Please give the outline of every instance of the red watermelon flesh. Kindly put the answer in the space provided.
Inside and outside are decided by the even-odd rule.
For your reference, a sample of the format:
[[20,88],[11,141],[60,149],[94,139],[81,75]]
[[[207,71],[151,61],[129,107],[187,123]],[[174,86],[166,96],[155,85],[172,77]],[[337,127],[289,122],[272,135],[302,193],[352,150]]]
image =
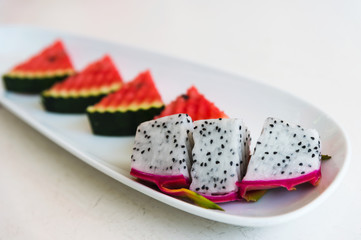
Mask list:
[[191,86],[187,91],[187,93],[179,96],[173,101],[167,105],[160,115],[155,117],[158,118],[179,113],[185,113],[189,115],[194,121],[205,119],[228,118],[228,116],[211,102],[207,99],[201,94],[199,92],[195,86]]
[[72,73],[74,72],[74,68],[68,55],[63,44],[59,39],[52,44],[44,49],[40,52],[24,62],[16,66],[11,70],[11,74],[21,73],[22,74],[34,74],[36,73],[41,75],[42,73],[46,74],[50,74],[54,72],[67,72]]
[[103,58],[90,64],[83,70],[79,73],[73,76],[68,77],[68,78],[61,82],[57,83],[43,94],[55,96],[60,95],[64,96],[71,95],[80,95],[84,96],[106,94],[110,92],[118,90],[123,84],[123,80],[113,62],[111,58],[107,54]]
[[103,98],[100,102],[93,106],[88,110],[92,111],[96,110],[100,111],[115,110],[125,111],[130,110],[136,111],[135,110],[142,108],[146,109],[150,107],[160,107],[164,105],[160,95],[156,87],[151,75],[150,71],[146,71],[141,73],[133,80],[123,85],[123,87],[117,91]]

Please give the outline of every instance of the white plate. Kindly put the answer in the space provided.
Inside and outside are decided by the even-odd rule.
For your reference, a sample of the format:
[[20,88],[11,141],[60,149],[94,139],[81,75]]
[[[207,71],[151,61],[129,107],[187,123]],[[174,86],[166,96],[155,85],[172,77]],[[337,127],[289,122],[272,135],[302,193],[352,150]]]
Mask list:
[[92,39],[51,31],[47,31],[29,27],[9,26],[0,28],[0,73],[4,73],[14,65],[58,38],[63,39],[77,69],[82,67],[106,53],[110,54],[126,80],[130,80],[139,72],[146,69],[150,69],[162,95],[165,102],[169,102],[193,84],[212,101],[230,116],[243,118],[251,131],[254,142],[258,137],[264,121],[268,116],[272,116],[303,125],[304,127],[317,129],[322,137],[323,153],[332,155],[332,160],[323,163],[322,170],[323,177],[320,183],[316,188],[306,184],[298,187],[297,191],[288,192],[284,189],[270,190],[258,203],[250,203],[238,202],[220,204],[225,212],[204,209],[163,194],[137,182],[129,175],[131,148],[133,137],[101,137],[92,135],[86,115],[73,115],[48,113],[43,110],[38,96],[25,95],[6,92],[1,89],[0,98],[1,103],[20,118],[59,145],[92,166],[122,183],[151,197],[186,212],[216,221],[243,226],[263,226],[284,222],[301,215],[319,204],[334,191],[345,171],[349,161],[349,146],[344,131],[331,118],[311,105],[277,89],[250,80],[169,57],[117,44],[107,43]]

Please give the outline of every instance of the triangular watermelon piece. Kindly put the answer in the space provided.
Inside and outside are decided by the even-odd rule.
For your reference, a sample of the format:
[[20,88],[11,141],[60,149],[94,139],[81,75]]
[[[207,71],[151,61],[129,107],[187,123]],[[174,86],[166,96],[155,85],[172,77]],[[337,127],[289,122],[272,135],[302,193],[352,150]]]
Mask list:
[[229,117],[211,102],[207,99],[201,94],[199,92],[195,86],[191,86],[187,91],[187,93],[179,96],[173,101],[167,105],[166,105],[165,109],[155,118],[158,118],[175,114],[182,113],[188,114],[194,121],[206,119],[227,118]]
[[107,54],[104,57],[90,64],[78,74],[69,77],[63,81],[55,84],[49,89],[44,91],[42,94],[42,100],[46,110],[54,112],[67,113],[84,113],[87,107],[97,102],[106,95],[119,89],[123,85],[123,81],[111,58]]
[[140,123],[152,119],[155,115],[159,114],[164,107],[164,104],[149,71],[141,72],[134,80],[125,84],[120,90],[105,97],[98,103],[87,108],[87,112],[94,134],[101,135],[121,136],[124,135],[134,135],[137,127]]
[[74,68],[62,42],[58,40],[32,57],[16,66],[9,72],[3,76],[4,84],[6,89],[11,91],[27,93],[38,93],[52,86],[56,82],[60,81],[69,76],[74,74],[75,72]]

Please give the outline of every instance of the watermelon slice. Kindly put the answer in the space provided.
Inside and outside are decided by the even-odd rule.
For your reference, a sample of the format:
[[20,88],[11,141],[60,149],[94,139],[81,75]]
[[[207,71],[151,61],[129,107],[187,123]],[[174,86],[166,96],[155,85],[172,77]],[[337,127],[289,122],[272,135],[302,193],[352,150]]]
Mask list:
[[63,44],[59,39],[52,44],[44,49],[34,56],[22,63],[16,66],[9,72],[2,76],[6,90],[25,93],[38,93],[52,86],[56,82],[60,81],[69,76],[75,73],[73,66]]
[[179,96],[173,101],[167,105],[163,111],[159,115],[154,118],[158,118],[175,114],[184,113],[188,114],[194,121],[206,119],[224,118],[228,118],[228,116],[211,102],[207,99],[201,94],[199,92],[195,86],[191,86],[187,91],[187,93]]
[[87,108],[87,112],[94,134],[101,135],[115,136],[134,135],[137,127],[140,123],[151,119],[162,111],[164,104],[149,71],[141,72],[134,80],[125,84],[120,90],[105,97],[98,103]]
[[121,88],[123,81],[111,58],[107,54],[104,57],[92,63],[79,73],[69,77],[63,81],[55,84],[49,89],[42,92],[42,101],[44,106],[47,111],[63,113],[85,113],[87,106],[91,105],[97,102],[106,95]]

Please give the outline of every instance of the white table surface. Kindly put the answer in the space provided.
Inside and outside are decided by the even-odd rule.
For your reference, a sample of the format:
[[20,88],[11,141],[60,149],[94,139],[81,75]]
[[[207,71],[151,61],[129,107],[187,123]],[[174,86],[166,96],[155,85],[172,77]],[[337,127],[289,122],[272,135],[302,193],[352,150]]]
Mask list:
[[262,228],[237,227],[200,218],[165,205],[125,186],[87,165],[47,139],[0,106],[0,239],[315,239],[361,239],[361,173],[360,150],[361,96],[360,92],[361,66],[361,1],[355,1],[211,1],[207,0],[193,1],[168,1],[164,0],[138,1],[92,1],[0,0],[0,24],[27,24],[74,33],[129,45],[165,54],[252,78],[284,90],[304,99],[323,110],[339,122],[347,131],[353,152],[350,167],[339,188],[317,209],[285,224]]

